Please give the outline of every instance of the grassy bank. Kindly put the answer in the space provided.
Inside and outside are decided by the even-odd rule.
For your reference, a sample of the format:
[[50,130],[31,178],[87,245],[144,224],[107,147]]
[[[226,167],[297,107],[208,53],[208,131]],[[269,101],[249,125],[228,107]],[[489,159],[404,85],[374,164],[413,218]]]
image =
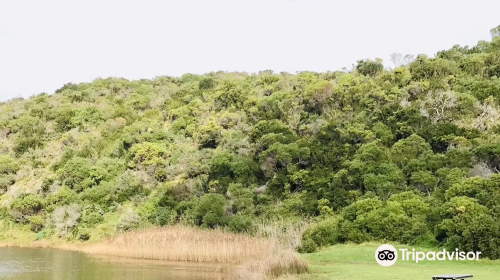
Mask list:
[[[310,254],[303,254],[302,257],[309,262],[310,266],[311,274],[303,275],[301,279],[308,280],[330,279],[341,280],[404,280],[430,280],[433,275],[457,273],[474,274],[474,279],[485,280],[495,280],[499,278],[500,262],[487,260],[471,261],[422,261],[417,264],[415,262],[399,261],[391,267],[383,267],[377,264],[374,258],[375,251],[380,244],[364,244],[358,245],[348,244],[346,245],[336,245],[325,249],[319,252]],[[438,251],[439,249],[414,248],[418,251]],[[404,246],[404,248],[413,248],[409,246]]]
[[51,238],[37,240],[36,236],[33,232],[25,231],[18,229],[11,229],[7,232],[3,233],[0,237],[0,247],[16,247],[39,248],[51,248],[78,251],[86,244],[81,241],[67,241],[67,240],[55,237]]

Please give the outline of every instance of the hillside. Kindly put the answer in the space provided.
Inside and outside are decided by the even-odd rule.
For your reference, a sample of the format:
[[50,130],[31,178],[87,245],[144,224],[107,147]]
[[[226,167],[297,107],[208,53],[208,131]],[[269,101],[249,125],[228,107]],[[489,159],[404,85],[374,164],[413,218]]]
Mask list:
[[360,60],[353,70],[322,73],[303,72],[294,74],[263,71],[256,74],[215,72],[204,75],[185,74],[181,77],[158,77],[151,80],[130,81],[119,78],[97,79],[91,83],[67,84],[52,94],[40,94],[28,99],[15,99],[0,104],[0,239],[12,239],[24,232],[30,239],[63,238],[69,240],[93,240],[142,227],[182,223],[211,228],[223,227],[236,232],[250,232],[262,220],[315,220],[314,225],[305,233],[301,250],[309,253],[324,245],[348,241],[359,242],[384,239],[405,243],[430,243],[464,250],[479,251],[489,258],[500,258],[500,93],[500,36],[496,28],[491,42],[482,41],[472,48],[456,46],[440,52],[433,58],[422,55],[391,70],[384,69],[380,60]]

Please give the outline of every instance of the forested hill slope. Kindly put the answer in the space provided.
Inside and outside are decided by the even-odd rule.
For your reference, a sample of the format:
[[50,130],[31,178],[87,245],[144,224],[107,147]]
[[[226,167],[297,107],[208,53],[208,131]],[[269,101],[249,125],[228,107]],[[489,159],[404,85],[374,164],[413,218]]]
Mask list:
[[135,81],[116,78],[98,79],[91,83],[67,84],[52,95],[41,94],[26,100],[18,99],[0,103],[0,238],[8,239],[24,233],[33,238],[97,239],[118,232],[154,225],[166,225],[180,222],[205,227],[225,227],[234,231],[251,231],[258,219],[315,217],[321,222],[306,232],[301,250],[311,251],[320,246],[337,242],[383,239],[409,243],[432,242],[465,250],[477,250],[492,258],[500,257],[500,120],[500,37],[494,36],[491,42],[482,41],[472,48],[457,46],[438,53],[435,58],[420,55],[412,62],[389,71],[377,60],[362,60],[349,72],[278,74],[266,70],[257,74],[215,72],[204,75],[186,74],[179,78],[167,77]]

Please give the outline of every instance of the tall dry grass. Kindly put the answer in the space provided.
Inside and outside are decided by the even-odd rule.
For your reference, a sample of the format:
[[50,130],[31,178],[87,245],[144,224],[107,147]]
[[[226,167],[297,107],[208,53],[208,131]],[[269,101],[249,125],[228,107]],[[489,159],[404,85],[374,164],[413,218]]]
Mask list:
[[294,221],[290,221],[282,219],[276,219],[272,220],[262,219],[255,224],[255,235],[269,239],[283,249],[288,250],[296,250],[301,244],[302,236],[304,232],[311,224],[311,222],[306,220]]
[[281,275],[307,272],[307,263],[299,258],[298,254],[284,246],[275,238],[267,238],[227,232],[219,229],[207,230],[186,226],[177,225],[169,227],[153,228],[120,234],[101,242],[85,246],[80,250],[86,253],[125,257],[174,261],[211,262],[222,264],[232,264],[223,269],[222,280],[240,280],[238,279],[259,280],[275,279]]
[[275,255],[270,256],[257,260],[246,262],[223,273],[220,279],[223,280],[261,280],[284,279],[290,279],[295,278],[295,275],[308,272],[308,264],[298,256],[298,254],[292,251],[283,251]]
[[240,263],[249,259],[254,259],[274,254],[280,250],[272,240],[239,234],[231,233],[216,229],[214,230],[205,230],[197,228],[185,226],[171,226],[173,227],[153,228],[130,232],[118,235],[98,243],[87,246],[82,249],[87,253],[146,259],[168,260],[177,261],[209,262],[228,263]]

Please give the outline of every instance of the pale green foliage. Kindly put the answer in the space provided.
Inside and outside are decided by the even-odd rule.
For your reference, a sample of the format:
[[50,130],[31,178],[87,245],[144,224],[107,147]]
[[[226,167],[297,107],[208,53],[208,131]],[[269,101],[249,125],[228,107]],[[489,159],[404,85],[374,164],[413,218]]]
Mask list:
[[497,27],[490,30],[491,36],[494,38],[500,36],[500,26],[497,26]]
[[71,229],[75,227],[78,224],[81,213],[80,212],[80,207],[76,204],[69,204],[71,205],[60,206],[55,209],[52,215],[52,222],[56,230],[56,233],[60,236],[65,236],[69,234]]

